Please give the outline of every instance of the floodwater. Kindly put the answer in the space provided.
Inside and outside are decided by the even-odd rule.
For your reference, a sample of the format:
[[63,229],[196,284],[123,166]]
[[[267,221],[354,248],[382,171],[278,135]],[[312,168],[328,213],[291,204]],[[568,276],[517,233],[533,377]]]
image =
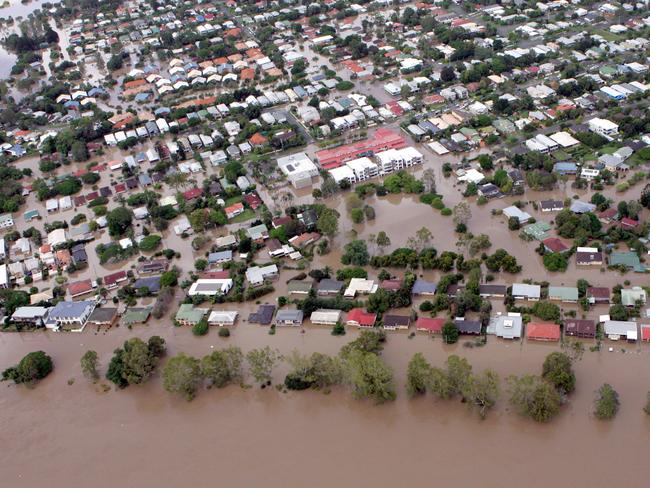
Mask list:
[[[614,482],[627,487],[646,487],[649,420],[641,410],[650,379],[650,371],[646,366],[648,351],[587,353],[576,366],[578,388],[558,418],[547,425],[538,425],[511,412],[504,397],[484,422],[459,402],[442,402],[427,398],[408,400],[403,389],[406,364],[414,352],[423,352],[432,364],[440,365],[451,352],[466,356],[476,371],[491,367],[503,377],[513,373],[539,372],[543,356],[556,349],[555,345],[492,341],[479,350],[446,345],[421,335],[409,340],[405,334],[391,333],[383,357],[395,369],[398,386],[398,401],[382,407],[354,399],[341,388],[328,395],[315,392],[282,393],[274,389],[242,389],[234,386],[221,390],[202,390],[191,404],[163,392],[159,376],[144,386],[103,393],[80,376],[78,359],[89,347],[98,351],[104,372],[113,348],[129,337],[159,334],[166,338],[172,354],[183,351],[198,357],[224,345],[240,345],[244,351],[268,344],[286,354],[295,348],[305,353],[319,351],[333,354],[357,333],[351,330],[345,337],[332,337],[327,329],[307,327],[306,333],[281,328],[271,337],[264,328],[240,322],[229,339],[218,338],[215,329],[203,338],[194,338],[188,328],[174,328],[168,323],[155,323],[130,330],[121,327],[105,334],[0,334],[0,367],[11,365],[27,352],[41,348],[53,356],[56,371],[34,389],[6,386],[0,395],[0,428],[6,450],[0,461],[5,486],[30,488],[46,481],[52,486],[153,486],[164,480],[165,486],[179,486],[190,481],[196,487],[213,486],[217,479],[220,486],[304,486],[325,487],[334,486],[393,486],[407,479],[417,485],[431,483],[448,487],[467,487],[479,481],[483,487],[548,486],[611,486]],[[595,390],[606,380],[619,391],[622,403],[618,417],[606,424],[589,416]],[[277,371],[277,381],[287,372],[284,366]],[[64,469],[62,461],[75,464]]]
[[54,5],[60,2],[57,0],[35,0],[24,3],[19,0],[9,0],[9,5],[5,7],[0,7],[0,19],[9,18],[25,18],[37,10],[39,10],[45,4],[49,4]]

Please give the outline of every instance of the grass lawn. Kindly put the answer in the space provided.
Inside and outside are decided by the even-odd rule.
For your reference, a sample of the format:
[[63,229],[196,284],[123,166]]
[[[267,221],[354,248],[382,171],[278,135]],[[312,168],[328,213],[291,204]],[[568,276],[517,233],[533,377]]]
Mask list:
[[225,200],[225,206],[227,207],[232,205],[236,203],[242,202],[242,198],[239,194],[238,196],[234,196],[229,198]]
[[240,214],[235,217],[228,222],[231,223],[241,223],[252,219],[256,217],[256,216],[255,212],[251,209],[250,208],[246,208],[243,213]]
[[622,38],[622,36],[613,33],[607,30],[603,29],[598,29],[593,32],[593,34],[597,34],[601,36],[608,41],[613,42],[620,41]]
[[609,144],[600,148],[599,151],[603,154],[608,154],[610,155],[614,153],[618,150],[620,146],[618,145],[613,144]]

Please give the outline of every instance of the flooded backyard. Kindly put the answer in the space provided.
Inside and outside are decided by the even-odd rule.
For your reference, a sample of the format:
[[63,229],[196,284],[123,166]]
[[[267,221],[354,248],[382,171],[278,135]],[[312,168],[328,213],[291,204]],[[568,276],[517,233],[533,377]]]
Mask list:
[[[166,487],[190,483],[195,486],[304,486],[307,478],[309,486],[392,486],[407,479],[413,484],[467,487],[480,479],[483,487],[546,486],[612,486],[641,487],[646,485],[650,421],[641,410],[650,380],[647,351],[586,353],[576,366],[577,390],[558,418],[548,425],[537,425],[510,412],[503,395],[496,409],[483,422],[460,402],[442,402],[427,398],[407,400],[403,387],[407,362],[414,352],[423,352],[432,363],[439,366],[451,352],[466,356],[477,371],[490,366],[502,376],[540,371],[544,355],[556,349],[557,345],[508,343],[492,339],[484,348],[472,349],[445,345],[422,335],[410,340],[405,334],[391,334],[383,356],[395,370],[399,385],[397,402],[382,406],[352,399],[348,392],[338,389],[328,395],[315,392],[281,393],[274,389],[262,390],[231,387],[221,390],[203,390],[191,404],[165,393],[159,377],[142,387],[101,393],[80,376],[78,360],[88,347],[98,351],[104,372],[112,351],[127,337],[159,334],[167,339],[170,355],[182,351],[199,356],[226,345],[239,345],[244,351],[268,344],[286,353],[296,348],[303,352],[319,351],[333,354],[357,333],[351,330],[345,337],[332,337],[326,329],[306,327],[306,332],[285,329],[270,337],[264,328],[241,322],[227,341],[218,337],[215,330],[198,340],[187,328],[175,328],[165,322],[131,330],[121,328],[97,335],[88,329],[82,334],[0,334],[1,367],[12,364],[28,351],[42,349],[53,356],[56,371],[34,389],[3,387],[0,397],[0,430],[7,449],[0,462],[5,487],[33,487],[46,481],[50,486],[152,486],[164,478]],[[589,416],[595,389],[606,380],[621,394],[622,407],[616,419],[606,424]],[[280,368],[276,377],[280,381],[287,368]]]

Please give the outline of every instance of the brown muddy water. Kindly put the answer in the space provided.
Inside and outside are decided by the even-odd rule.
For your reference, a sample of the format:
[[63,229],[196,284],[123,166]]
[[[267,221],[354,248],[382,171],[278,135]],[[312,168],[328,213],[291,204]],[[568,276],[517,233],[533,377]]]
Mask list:
[[[510,411],[504,396],[485,422],[459,402],[441,402],[428,398],[407,400],[403,387],[407,362],[414,352],[423,352],[433,364],[441,364],[451,352],[466,356],[477,371],[490,366],[503,377],[513,373],[538,372],[544,356],[558,347],[554,345],[492,341],[479,350],[445,345],[422,335],[410,340],[406,334],[391,333],[383,357],[395,369],[399,392],[397,402],[381,406],[353,399],[346,390],[336,390],[328,395],[315,392],[282,393],[274,389],[243,389],[236,387],[201,392],[191,404],[164,392],[158,377],[142,387],[104,393],[81,377],[77,360],[89,347],[98,351],[104,371],[113,349],[127,337],[160,334],[168,340],[170,355],[182,351],[199,356],[230,343],[246,350],[268,344],[286,353],[296,348],[302,352],[320,351],[332,354],[357,334],[353,330],[343,337],[332,337],[325,328],[280,329],[271,337],[264,328],[240,322],[229,339],[218,338],[215,329],[203,338],[195,338],[188,329],[155,323],[132,330],[121,328],[97,335],[88,330],[82,334],[0,334],[0,360],[2,368],[17,361],[26,352],[43,348],[55,361],[55,372],[34,389],[3,387],[0,391],[0,430],[5,448],[0,464],[4,487],[34,487],[45,482],[54,487],[163,486],[270,486],[392,486],[405,481],[449,487],[512,487],[517,486],[608,487],[615,483],[628,487],[647,486],[650,420],[641,410],[650,379],[647,348],[632,352],[587,352],[577,366],[577,390],[558,418],[548,425],[538,425]],[[600,422],[589,416],[595,390],[607,380],[619,391],[622,403],[619,415],[611,422]],[[276,372],[279,381],[287,370],[284,366]]]

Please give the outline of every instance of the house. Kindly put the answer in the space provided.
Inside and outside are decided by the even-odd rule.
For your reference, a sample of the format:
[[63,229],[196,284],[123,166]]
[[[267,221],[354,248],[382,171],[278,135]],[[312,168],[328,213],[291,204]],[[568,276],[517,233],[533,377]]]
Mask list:
[[233,254],[231,250],[226,250],[222,251],[209,253],[208,258],[208,262],[210,265],[226,263],[232,261]]
[[595,118],[588,121],[588,126],[589,130],[600,135],[607,137],[616,136],[618,133],[619,125],[606,119]]
[[292,280],[287,283],[287,292],[291,295],[309,295],[312,288],[312,282],[310,281]]
[[263,267],[256,266],[248,268],[246,271],[246,280],[248,281],[249,285],[254,287],[263,285],[265,281],[273,279],[278,276],[278,269],[275,264],[271,264]]
[[308,156],[303,152],[283,157],[277,159],[277,164],[281,172],[286,175],[289,182],[297,189],[303,188],[312,185],[312,178],[317,177],[319,173],[318,168]]
[[277,325],[281,325],[298,326],[302,325],[303,319],[303,311],[295,309],[281,309],[276,313],[275,322]]
[[410,317],[408,316],[389,314],[385,314],[383,317],[383,328],[386,330],[408,330],[410,323]]
[[638,338],[637,322],[627,321],[606,320],[603,325],[604,329],[604,334],[611,340],[617,341],[622,338],[630,342],[636,342]]
[[593,320],[583,319],[566,319],[564,323],[564,329],[565,335],[575,337],[591,339],[595,337],[596,333],[596,324]]
[[85,280],[79,281],[72,283],[68,286],[68,292],[71,298],[75,298],[89,293],[93,291],[93,284],[89,278]]
[[378,284],[375,284],[374,280],[370,280],[362,278],[352,278],[348,286],[344,292],[344,297],[349,298],[354,298],[358,293],[365,294],[372,294],[376,292],[378,288]]
[[647,299],[647,295],[645,290],[638,286],[627,289],[622,289],[620,293],[621,295],[621,304],[627,307],[635,307],[637,302],[641,302],[645,304]]
[[586,293],[586,297],[591,304],[608,304],[610,301],[610,292],[609,288],[605,287],[588,287]]
[[512,340],[521,338],[523,326],[523,321],[520,313],[507,313],[507,315],[503,315],[499,314],[498,316],[491,319],[490,324],[487,329],[488,333],[504,339]]
[[315,325],[328,325],[332,326],[340,322],[342,313],[340,310],[332,309],[320,309],[313,311],[310,317],[311,323]]
[[377,315],[372,313],[369,313],[364,310],[360,308],[354,308],[347,313],[346,322],[347,325],[370,328],[374,326],[376,321]]
[[28,324],[34,327],[44,327],[49,313],[49,307],[33,306],[23,306],[16,308],[10,319],[12,323]]
[[610,254],[609,259],[609,266],[618,266],[638,272],[643,273],[646,271],[646,267],[642,264],[639,257],[637,253],[632,251],[621,252],[615,251]]
[[103,283],[104,287],[110,290],[117,287],[119,283],[127,280],[127,274],[125,270],[121,270],[114,273],[107,275],[103,278]]
[[583,266],[588,266],[592,265],[599,266],[603,264],[604,260],[604,253],[596,248],[590,247],[578,247],[576,251],[576,264]]
[[441,333],[443,326],[446,321],[445,319],[441,318],[418,317],[416,324],[416,330],[419,331],[431,333]]
[[246,233],[248,237],[254,241],[259,243],[263,241],[269,237],[268,233],[268,229],[265,224],[260,224],[246,229]]
[[96,307],[87,320],[89,324],[100,326],[103,325],[113,325],[117,319],[118,313],[118,309],[113,307]]
[[260,325],[270,325],[272,321],[274,313],[276,308],[275,305],[267,304],[261,304],[256,312],[249,314],[248,321],[250,323],[256,323]]
[[239,202],[237,202],[232,205],[225,208],[224,210],[228,219],[231,219],[244,212],[244,207],[243,203]]
[[468,320],[462,317],[458,317],[454,319],[454,324],[457,328],[461,334],[475,335],[479,335],[481,333],[482,325],[481,321],[475,320]]
[[9,228],[14,226],[14,221],[11,214],[8,213],[0,215],[0,229],[4,229]]
[[222,296],[227,294],[233,286],[233,280],[229,278],[224,279],[198,279],[192,284],[188,291],[189,296],[201,295],[202,296],[213,296],[218,295]]
[[560,341],[560,325],[553,323],[531,322],[526,325],[526,336],[528,340],[549,341]]
[[130,326],[138,324],[145,324],[151,315],[152,307],[134,307],[132,308],[128,308],[124,313],[121,318],[121,322],[123,325]]
[[193,326],[199,323],[204,317],[207,313],[209,309],[199,308],[195,308],[193,304],[184,303],[180,305],[179,309],[176,314],[175,319],[179,324]]
[[398,279],[388,279],[380,282],[379,287],[382,289],[390,291],[397,291],[401,288],[402,284],[402,280]]
[[541,292],[541,288],[539,285],[535,285],[519,283],[515,283],[512,287],[512,295],[514,299],[536,301],[540,299]]
[[46,324],[46,327],[58,330],[61,329],[77,332],[83,331],[89,317],[95,308],[97,302],[93,301],[80,301],[76,302],[70,301],[61,301],[51,308]]
[[578,214],[582,214],[592,212],[597,208],[596,205],[578,200],[574,200],[570,207],[571,212]]
[[641,325],[641,339],[644,341],[650,341],[650,325]]
[[217,310],[211,312],[207,320],[209,325],[214,325],[222,327],[225,326],[231,326],[235,325],[236,320],[238,316],[238,311],[215,311]]
[[548,296],[549,300],[554,300],[563,302],[568,303],[577,303],[579,296],[577,287],[552,286],[548,286]]
[[486,298],[505,298],[507,291],[507,285],[489,284],[480,284],[479,287],[479,296]]
[[81,243],[77,244],[71,248],[71,256],[72,260],[77,267],[88,262],[88,257],[84,245]]
[[550,237],[543,240],[542,243],[546,252],[555,253],[562,253],[566,252],[570,250],[570,246],[560,239],[556,237]]
[[414,282],[411,292],[413,296],[431,296],[435,295],[437,287],[436,283],[426,281],[426,280],[419,278]]
[[317,286],[317,295],[322,296],[331,296],[338,295],[346,284],[342,281],[335,280],[333,279],[325,278],[320,281]]
[[132,287],[136,290],[145,290],[152,294],[155,294],[159,292],[161,288],[161,276],[151,276],[149,277],[140,277],[133,283]]
[[513,218],[517,218],[520,225],[521,224],[525,224],[533,217],[526,212],[524,212],[515,206],[510,206],[504,209],[503,208],[503,213],[508,219]]
[[169,263],[168,259],[153,259],[155,260],[146,261],[139,263],[137,267],[137,271],[139,275],[147,274],[160,273],[166,271]]
[[0,289],[6,289],[10,287],[10,281],[8,269],[6,264],[0,264]]

